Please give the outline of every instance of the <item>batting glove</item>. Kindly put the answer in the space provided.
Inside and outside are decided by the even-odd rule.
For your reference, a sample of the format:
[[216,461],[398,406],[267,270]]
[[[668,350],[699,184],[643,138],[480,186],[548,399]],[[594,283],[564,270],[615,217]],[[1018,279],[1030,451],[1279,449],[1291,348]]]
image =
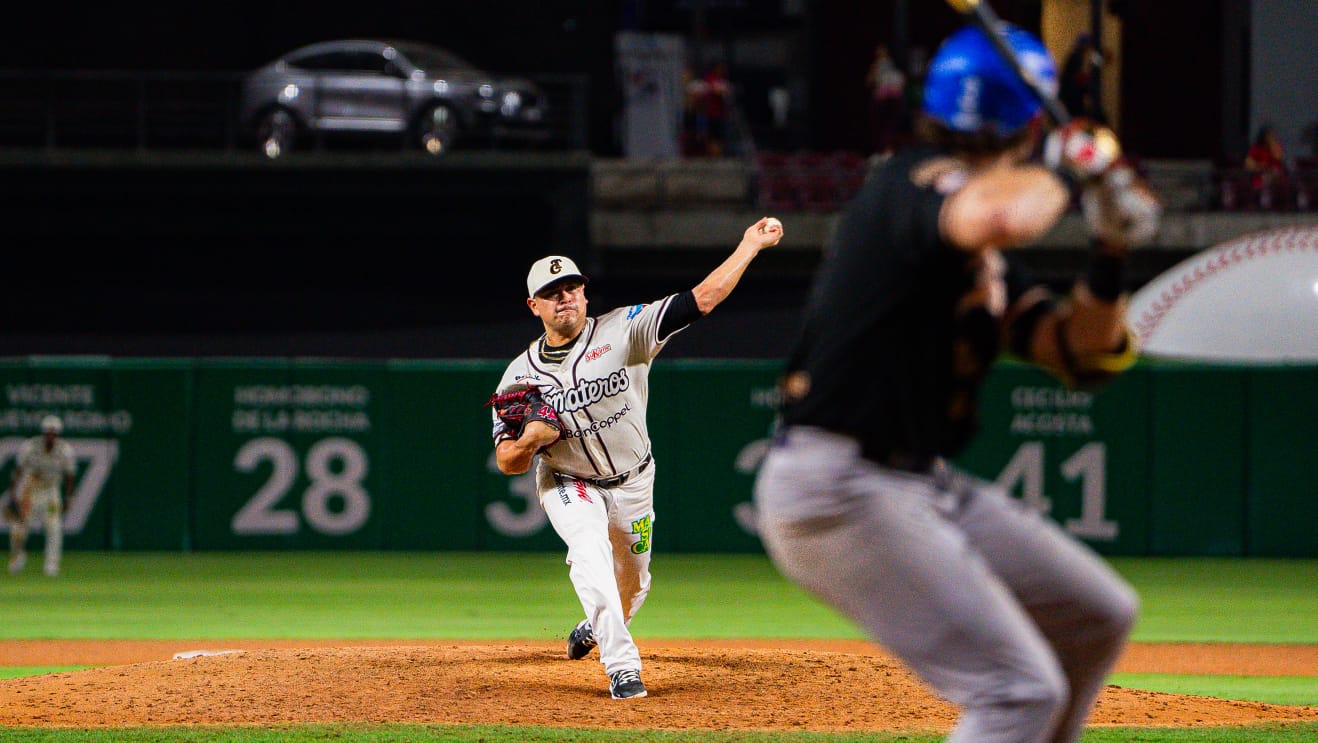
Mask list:
[[1157,234],[1162,213],[1162,204],[1128,164],[1120,163],[1107,169],[1100,178],[1085,187],[1081,195],[1081,209],[1091,234],[1100,241],[1111,246],[1130,247],[1146,244]]
[[1083,187],[1101,176],[1119,160],[1121,153],[1121,146],[1114,132],[1109,128],[1083,118],[1076,118],[1050,132],[1044,140],[1043,159],[1046,166]]

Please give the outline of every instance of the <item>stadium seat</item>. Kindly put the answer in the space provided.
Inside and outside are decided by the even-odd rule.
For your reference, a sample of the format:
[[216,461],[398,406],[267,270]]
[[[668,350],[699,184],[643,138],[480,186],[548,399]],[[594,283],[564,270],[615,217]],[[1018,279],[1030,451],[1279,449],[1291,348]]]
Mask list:
[[810,171],[801,177],[801,208],[812,211],[835,211],[841,207],[841,183],[835,171],[830,168],[825,167]]
[[801,206],[802,177],[784,169],[763,172],[757,177],[756,199],[760,208],[768,212],[776,212],[798,210]]
[[1257,196],[1247,174],[1241,171],[1227,170],[1220,173],[1218,179],[1218,202],[1221,208],[1228,211],[1245,211],[1257,208]]
[[861,169],[866,165],[866,158],[862,153],[851,150],[836,150],[829,154],[829,159],[833,166],[840,170]]
[[804,176],[831,167],[830,159],[828,153],[810,150],[798,150],[790,153],[788,166]]
[[756,170],[782,170],[789,164],[789,157],[786,153],[774,151],[757,151],[753,157],[753,165]]
[[1301,211],[1309,211],[1318,209],[1318,158],[1303,157],[1297,159],[1295,175],[1295,207]]

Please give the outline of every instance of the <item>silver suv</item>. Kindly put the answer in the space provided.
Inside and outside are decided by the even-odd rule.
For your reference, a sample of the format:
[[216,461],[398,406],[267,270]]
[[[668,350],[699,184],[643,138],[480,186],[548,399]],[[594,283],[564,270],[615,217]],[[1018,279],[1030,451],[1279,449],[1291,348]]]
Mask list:
[[458,142],[531,141],[548,139],[546,100],[539,87],[527,79],[496,77],[446,50],[422,43],[409,41],[351,39],[320,42],[293,51],[252,72],[243,79],[239,113],[243,131],[272,159],[313,140],[336,135],[390,135],[435,156],[453,149]]

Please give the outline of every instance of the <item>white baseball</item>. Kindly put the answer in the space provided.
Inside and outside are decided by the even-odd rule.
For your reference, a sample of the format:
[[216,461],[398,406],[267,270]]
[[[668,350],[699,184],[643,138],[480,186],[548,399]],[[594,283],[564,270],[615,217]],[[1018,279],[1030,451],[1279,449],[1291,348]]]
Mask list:
[[781,232],[782,228],[782,224],[781,221],[773,217],[768,217],[764,225],[762,226],[760,231],[766,233],[776,226]]

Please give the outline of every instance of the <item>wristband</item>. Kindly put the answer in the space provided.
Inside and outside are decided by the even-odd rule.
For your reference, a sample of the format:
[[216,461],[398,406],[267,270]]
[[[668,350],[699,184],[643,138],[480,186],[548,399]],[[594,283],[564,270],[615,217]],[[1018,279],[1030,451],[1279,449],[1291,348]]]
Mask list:
[[1095,297],[1108,302],[1115,301],[1122,293],[1125,273],[1126,259],[1124,251],[1112,251],[1105,248],[1096,240],[1091,250],[1085,283]]

